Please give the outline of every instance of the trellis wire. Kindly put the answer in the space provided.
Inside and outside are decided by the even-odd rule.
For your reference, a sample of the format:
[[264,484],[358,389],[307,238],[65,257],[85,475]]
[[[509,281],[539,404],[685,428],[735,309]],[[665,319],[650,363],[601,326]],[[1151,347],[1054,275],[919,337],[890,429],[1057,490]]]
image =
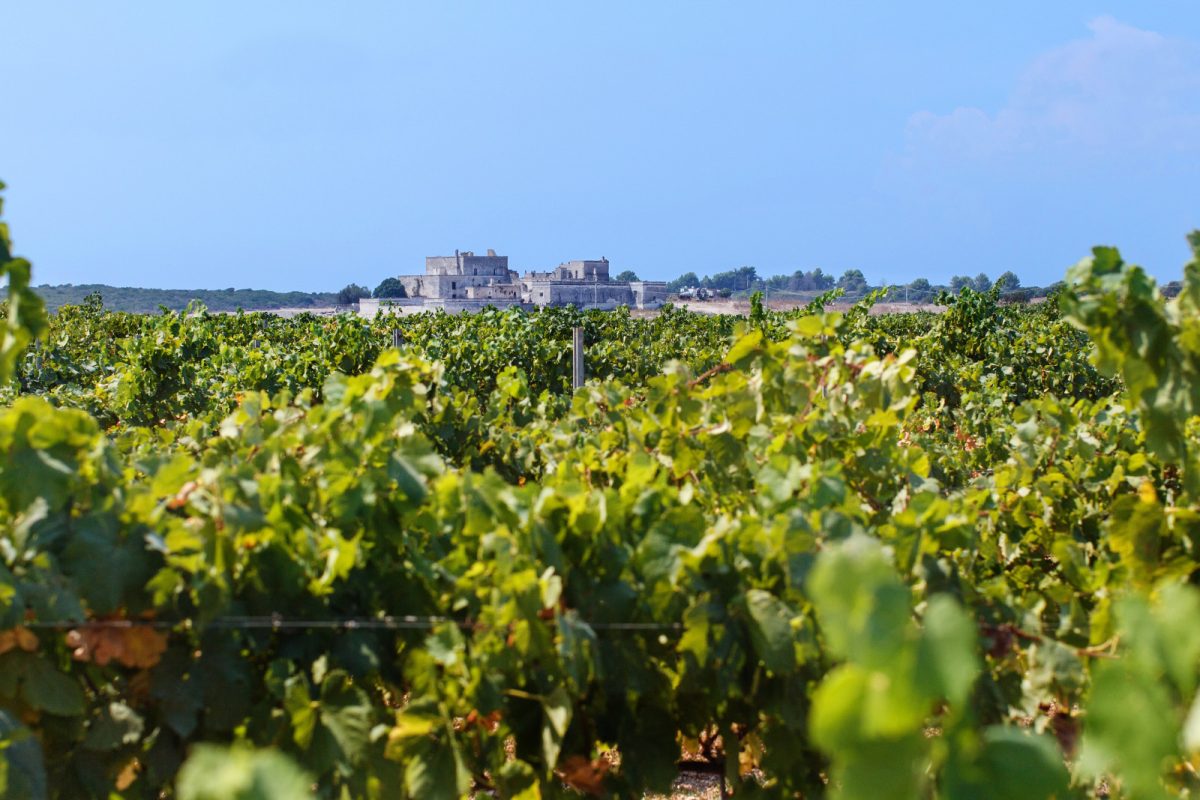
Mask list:
[[[143,619],[108,619],[47,621],[33,620],[21,624],[30,629],[68,630],[75,629],[126,629],[142,627],[166,630],[181,628],[264,630],[427,630],[448,622],[464,630],[479,630],[502,627],[484,623],[434,616],[417,616],[413,615],[325,619],[289,619],[276,614],[267,616],[223,616],[198,625],[192,618],[177,620]],[[596,631],[679,631],[684,627],[681,623],[633,622],[595,622],[579,621]],[[554,624],[554,619],[541,620],[548,624]]]

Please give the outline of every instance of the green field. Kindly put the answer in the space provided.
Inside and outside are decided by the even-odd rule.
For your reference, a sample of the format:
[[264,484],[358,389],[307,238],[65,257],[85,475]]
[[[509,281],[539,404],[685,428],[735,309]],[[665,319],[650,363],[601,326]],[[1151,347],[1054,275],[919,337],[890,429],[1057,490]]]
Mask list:
[[[1068,289],[1035,306],[1001,305],[996,292],[943,296],[944,314],[869,315],[869,300],[845,312],[752,310],[748,317],[698,315],[672,308],[651,319],[569,309],[381,318],[109,312],[97,303],[63,307],[45,321],[3,236],[0,263],[13,282],[0,358],[0,744],[8,797],[226,798],[257,780],[261,797],[629,797],[669,790],[683,751],[707,757],[735,797],[953,798],[1186,797],[1198,792],[1200,651],[1200,438],[1200,256],[1186,267],[1183,294],[1166,303],[1145,273],[1103,248],[1071,270]],[[585,328],[588,384],[571,391],[570,342],[572,327]]]

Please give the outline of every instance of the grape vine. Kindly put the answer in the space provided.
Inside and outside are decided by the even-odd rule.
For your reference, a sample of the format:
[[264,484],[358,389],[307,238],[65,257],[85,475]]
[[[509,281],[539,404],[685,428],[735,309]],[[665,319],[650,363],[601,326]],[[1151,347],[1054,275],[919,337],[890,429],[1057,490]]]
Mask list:
[[[99,298],[44,319],[4,232],[0,266],[11,282],[0,374],[0,776],[10,797],[565,797],[583,794],[636,798],[670,789],[683,751],[706,751],[735,797],[944,798],[1186,797],[1200,789],[1199,613],[1200,238],[1179,298],[1166,303],[1146,273],[1103,247],[1070,271],[1071,289],[1039,306],[1002,305],[996,292],[947,296],[945,314],[871,316],[865,303],[849,312],[756,310],[753,320],[667,309],[654,318],[563,309],[376,319],[105,312]],[[570,329],[586,327],[589,383],[570,391]]]

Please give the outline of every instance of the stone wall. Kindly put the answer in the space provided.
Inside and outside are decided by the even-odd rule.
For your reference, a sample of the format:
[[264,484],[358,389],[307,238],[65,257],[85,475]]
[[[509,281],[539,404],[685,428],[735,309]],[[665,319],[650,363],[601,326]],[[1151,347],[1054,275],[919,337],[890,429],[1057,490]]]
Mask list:
[[410,276],[398,276],[400,281],[404,287],[408,296],[435,299],[464,299],[468,297],[468,290],[472,287],[483,287],[492,285],[500,281],[508,281],[510,277],[507,273],[502,278],[481,275],[433,274]]
[[464,312],[475,313],[490,307],[497,308],[507,308],[513,306],[517,306],[532,310],[532,306],[528,306],[514,300],[494,299],[483,299],[479,300],[467,299],[459,299],[455,300],[431,301],[426,304],[426,310],[442,309],[447,313],[459,313]]
[[419,298],[385,299],[363,298],[358,301],[358,312],[361,317],[373,318],[378,313],[402,315],[406,314],[419,313],[426,310],[423,300]]
[[609,263],[606,258],[601,260],[575,260],[562,263],[551,274],[555,280],[575,280],[609,282],[609,272]]
[[426,274],[430,276],[437,275],[443,275],[458,274],[459,270],[459,256],[441,256],[439,257],[426,257]]
[[509,272],[507,256],[488,255],[478,256],[468,251],[451,256],[432,256],[426,258],[426,274],[444,276],[487,276],[507,278]]
[[508,257],[491,255],[485,256],[478,256],[471,254],[463,254],[462,259],[462,275],[467,276],[489,276],[507,278],[508,274]]
[[520,300],[521,294],[521,285],[516,283],[492,283],[484,286],[469,286],[466,290],[466,299],[497,299]]
[[522,304],[519,300],[498,298],[494,299],[472,299],[466,298],[450,300],[411,298],[395,300],[382,300],[366,298],[359,300],[359,316],[373,319],[377,313],[401,315],[407,315],[440,310],[450,313],[459,313],[464,312],[475,313],[489,307],[503,308],[518,306],[532,311],[534,306]]
[[535,305],[574,305],[581,308],[592,307],[610,308],[620,305],[634,305],[634,296],[629,283],[617,283],[536,281],[525,281],[529,302]]
[[639,308],[657,308],[666,302],[668,296],[667,283],[658,281],[637,281],[629,284],[633,293],[635,305]]

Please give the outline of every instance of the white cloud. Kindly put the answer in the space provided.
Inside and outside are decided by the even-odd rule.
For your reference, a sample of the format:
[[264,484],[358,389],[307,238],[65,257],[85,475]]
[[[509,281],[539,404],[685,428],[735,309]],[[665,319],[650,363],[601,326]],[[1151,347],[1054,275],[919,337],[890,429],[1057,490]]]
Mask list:
[[908,159],[919,160],[926,158],[985,159],[1034,151],[1100,155],[1152,151],[1200,150],[1200,47],[1194,42],[1132,27],[1105,15],[1089,23],[1090,36],[1050,50],[1033,60],[1020,75],[1006,105],[993,113],[975,107],[960,107],[945,115],[922,111],[909,118],[907,133]]

